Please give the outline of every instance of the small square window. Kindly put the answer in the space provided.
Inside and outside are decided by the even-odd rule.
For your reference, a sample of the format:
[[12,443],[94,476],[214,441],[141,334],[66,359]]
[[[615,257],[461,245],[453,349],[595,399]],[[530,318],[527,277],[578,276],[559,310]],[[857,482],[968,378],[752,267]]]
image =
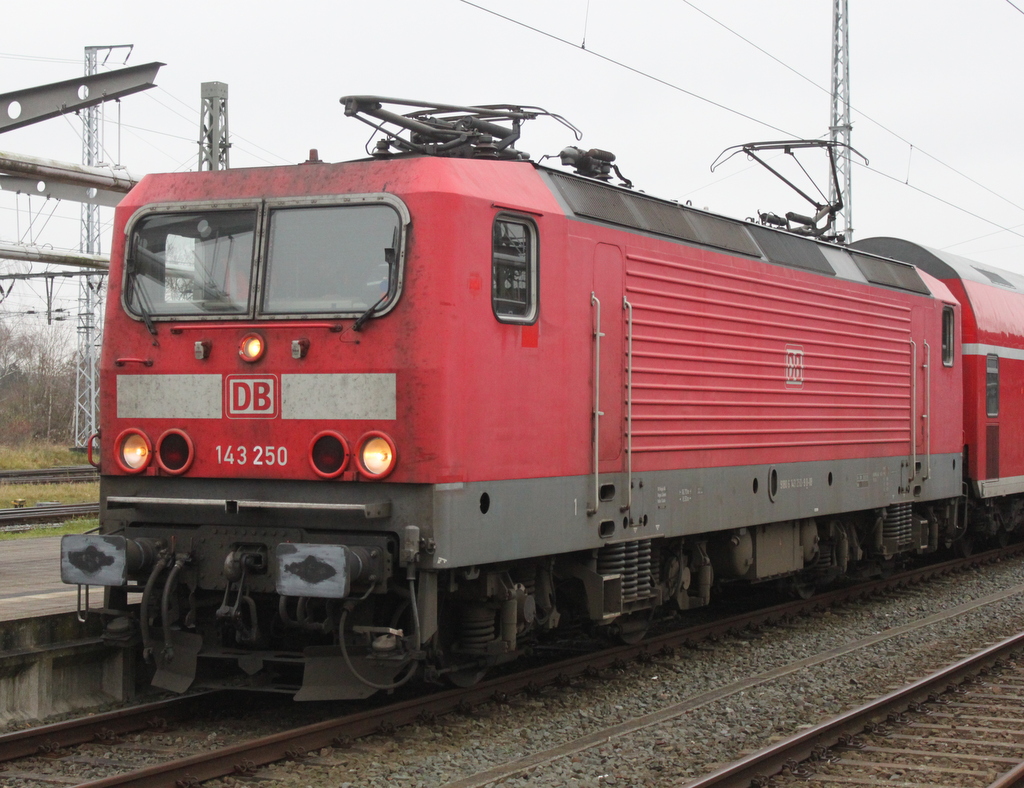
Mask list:
[[536,231],[534,225],[529,220],[500,216],[494,221],[492,249],[492,305],[495,316],[501,322],[531,323],[536,319],[537,307],[537,270]]

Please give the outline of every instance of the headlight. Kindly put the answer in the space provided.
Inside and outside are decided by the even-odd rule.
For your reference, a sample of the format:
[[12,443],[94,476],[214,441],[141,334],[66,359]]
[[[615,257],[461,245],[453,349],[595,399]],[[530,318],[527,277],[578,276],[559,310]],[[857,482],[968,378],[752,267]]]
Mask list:
[[261,335],[254,333],[250,333],[243,337],[239,345],[239,356],[244,360],[248,362],[255,362],[261,358],[265,349],[265,342]]
[[138,473],[145,469],[151,460],[152,446],[145,434],[138,430],[130,429],[121,433],[116,442],[116,460],[122,470],[129,473]]
[[323,431],[315,436],[310,445],[309,458],[310,464],[315,473],[325,478],[334,478],[340,475],[347,467],[350,456],[349,447],[343,436],[335,432],[329,431]]
[[176,475],[184,473],[191,465],[194,458],[194,447],[192,441],[186,433],[178,429],[172,429],[167,431],[158,439],[156,451],[156,458],[160,467],[169,473]]
[[357,462],[360,470],[364,475],[374,479],[384,478],[394,469],[396,462],[396,454],[394,444],[390,437],[381,432],[374,431],[366,434],[361,438],[357,455]]

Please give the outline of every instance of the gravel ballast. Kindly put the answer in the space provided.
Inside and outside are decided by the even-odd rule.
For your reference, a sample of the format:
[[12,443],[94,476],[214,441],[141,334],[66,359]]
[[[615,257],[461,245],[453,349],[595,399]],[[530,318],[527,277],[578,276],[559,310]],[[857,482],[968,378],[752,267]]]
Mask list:
[[[695,696],[867,638],[871,638],[1024,583],[1024,560],[1014,560],[933,580],[924,585],[764,629],[759,635],[731,637],[642,663],[630,663],[625,670],[574,683],[574,687],[545,689],[539,696],[518,696],[505,705],[488,704],[468,716],[451,715],[431,724],[402,728],[393,737],[372,736],[345,748],[327,748],[301,761],[283,762],[259,770],[259,779],[225,778],[208,785],[313,786],[323,785],[360,787],[478,785],[472,776],[529,754],[540,753],[682,703]],[[600,736],[595,746],[581,746],[560,757],[546,757],[532,768],[489,784],[508,786],[679,786],[741,756],[926,675],[974,651],[1016,633],[1024,627],[1024,612],[1019,594],[949,619],[882,640],[694,708],[664,721],[622,735]]]

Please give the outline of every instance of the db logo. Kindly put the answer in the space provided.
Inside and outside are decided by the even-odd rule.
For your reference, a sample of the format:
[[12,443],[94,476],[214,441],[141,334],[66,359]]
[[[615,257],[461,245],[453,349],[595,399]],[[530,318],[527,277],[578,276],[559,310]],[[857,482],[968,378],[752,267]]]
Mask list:
[[226,378],[225,395],[227,417],[232,418],[276,418],[279,412],[278,383],[276,376],[231,375]]
[[797,388],[802,387],[804,380],[804,352],[802,346],[796,345],[787,345],[785,365],[786,371],[786,387]]

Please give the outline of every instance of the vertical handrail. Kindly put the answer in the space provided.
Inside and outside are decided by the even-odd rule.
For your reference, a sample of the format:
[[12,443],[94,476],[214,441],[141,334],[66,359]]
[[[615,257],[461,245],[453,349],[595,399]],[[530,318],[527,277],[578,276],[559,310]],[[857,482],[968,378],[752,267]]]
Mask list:
[[592,515],[597,512],[600,500],[599,481],[599,423],[602,413],[600,409],[600,339],[604,335],[601,330],[601,304],[595,292],[591,292],[591,304],[595,309],[595,321],[594,334],[595,342],[594,365],[594,383],[593,434],[592,438],[593,448],[594,497],[592,506],[588,507],[587,514]]
[[632,500],[632,406],[632,379],[633,373],[632,354],[633,332],[633,306],[624,295],[623,300],[623,306],[627,311],[628,315],[627,324],[627,380],[626,399],[627,407],[626,418],[627,486],[627,502],[621,511],[626,512],[631,510]]
[[84,609],[83,606],[83,584],[77,584],[77,604],[76,617],[79,623],[86,623],[90,611],[89,594],[89,584],[84,584]]
[[908,481],[913,481],[916,477],[916,466],[917,448],[916,431],[917,427],[916,423],[917,417],[916,403],[917,383],[917,368],[916,364],[917,354],[917,346],[915,341],[911,339],[910,342],[912,354],[911,371],[911,418],[910,422],[911,428],[911,457],[912,461],[908,477]]
[[923,342],[924,356],[924,360],[923,367],[925,371],[925,395],[924,412],[921,417],[924,421],[925,435],[926,465],[924,479],[930,479],[931,447],[930,412],[930,396],[931,392],[930,381],[930,346],[928,342]]

